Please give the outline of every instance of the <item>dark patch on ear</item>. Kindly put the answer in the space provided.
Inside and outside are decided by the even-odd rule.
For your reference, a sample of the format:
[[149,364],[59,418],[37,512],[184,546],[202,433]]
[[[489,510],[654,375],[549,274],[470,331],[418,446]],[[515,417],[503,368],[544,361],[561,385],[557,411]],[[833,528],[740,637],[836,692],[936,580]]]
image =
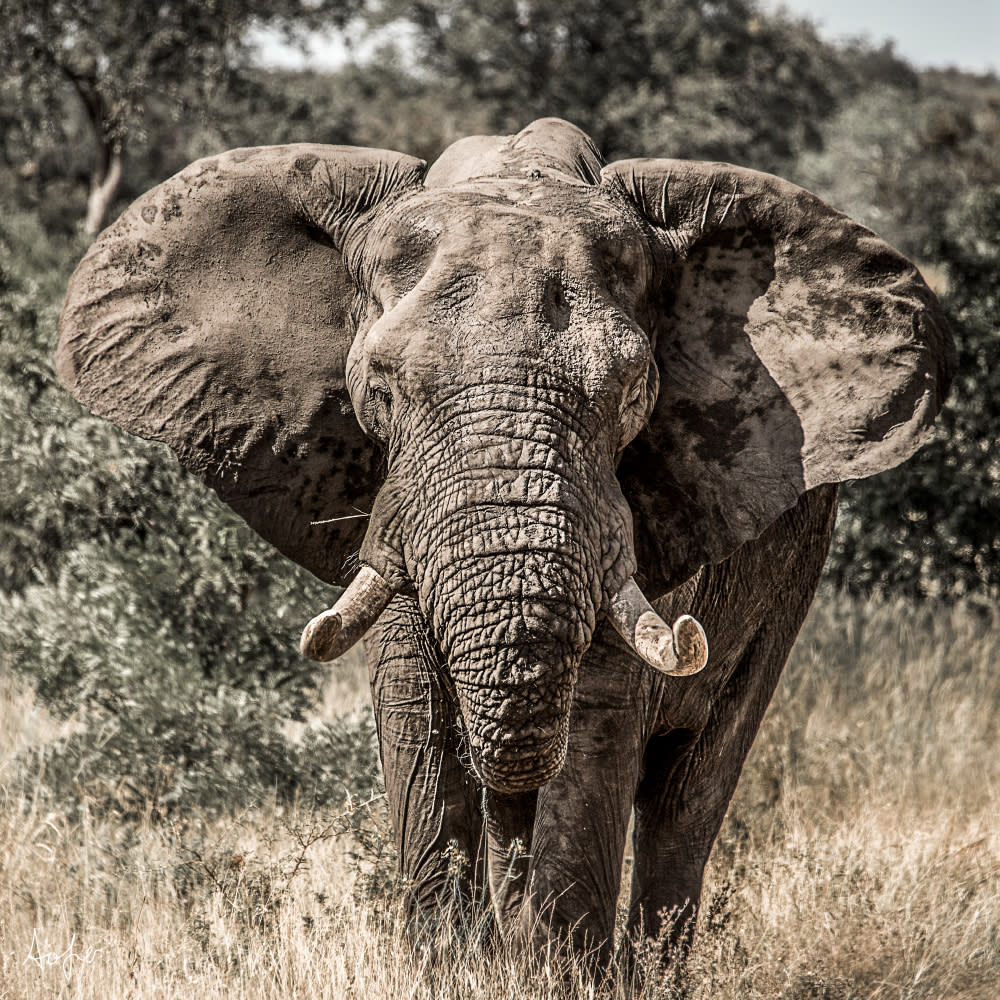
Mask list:
[[913,268],[911,262],[889,246],[885,246],[881,251],[865,255],[860,262],[854,273],[858,280],[865,283],[876,284],[880,283],[889,277],[900,276]]
[[[756,300],[766,293],[775,276],[775,248],[770,236],[742,226],[716,234],[718,238],[695,245],[683,260],[674,260],[660,272],[650,300],[656,356],[660,375],[660,393],[649,425],[624,452],[618,471],[623,490],[635,514],[636,554],[651,592],[660,593],[681,583],[705,563],[719,560],[755,533],[751,515],[772,475],[764,458],[774,453],[793,468],[798,464],[802,435],[795,415],[757,354],[750,338],[748,314]],[[779,429],[770,433],[768,414],[774,415]],[[790,493],[778,506],[793,502],[797,493]]]
[[294,162],[293,167],[294,171],[303,174],[307,176],[311,175],[313,168],[318,161],[318,157],[314,155],[305,155],[297,158]]
[[140,239],[133,246],[125,245],[113,248],[109,253],[109,263],[111,268],[129,277],[135,277],[142,273],[150,270],[163,252],[159,245]]

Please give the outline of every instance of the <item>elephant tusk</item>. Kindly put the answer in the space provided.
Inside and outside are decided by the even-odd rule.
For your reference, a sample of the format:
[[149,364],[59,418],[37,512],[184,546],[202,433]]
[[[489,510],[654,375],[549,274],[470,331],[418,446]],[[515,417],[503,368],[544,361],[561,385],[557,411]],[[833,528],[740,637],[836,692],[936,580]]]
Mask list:
[[300,642],[300,649],[303,655],[315,661],[326,662],[336,659],[353,646],[373,625],[393,598],[395,591],[374,569],[364,565],[333,607],[313,618],[304,628]]
[[676,620],[672,628],[658,615],[646,599],[632,577],[609,601],[608,617],[621,636],[638,655],[655,669],[671,676],[687,676],[698,672],[704,668],[708,659],[708,643],[702,626],[691,615],[683,615]]

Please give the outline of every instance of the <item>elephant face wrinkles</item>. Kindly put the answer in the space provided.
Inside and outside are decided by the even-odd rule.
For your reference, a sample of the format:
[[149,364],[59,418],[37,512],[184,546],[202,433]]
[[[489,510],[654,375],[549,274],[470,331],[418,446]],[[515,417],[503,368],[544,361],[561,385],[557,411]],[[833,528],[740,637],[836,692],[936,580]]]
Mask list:
[[637,319],[649,277],[650,251],[641,225],[620,213],[605,195],[548,181],[524,181],[507,190],[479,182],[456,191],[423,190],[401,201],[385,224],[373,226],[362,243],[352,248],[353,266],[368,298],[367,308],[359,309],[359,328],[348,359],[348,382],[360,423],[377,439],[391,429],[380,424],[370,396],[384,393],[389,381],[394,401],[418,400],[433,407],[466,386],[484,386],[548,374],[561,385],[568,405],[597,409],[608,424],[619,422],[612,446],[624,446],[622,427],[634,434],[647,416],[653,400],[646,390],[653,355],[648,338]]

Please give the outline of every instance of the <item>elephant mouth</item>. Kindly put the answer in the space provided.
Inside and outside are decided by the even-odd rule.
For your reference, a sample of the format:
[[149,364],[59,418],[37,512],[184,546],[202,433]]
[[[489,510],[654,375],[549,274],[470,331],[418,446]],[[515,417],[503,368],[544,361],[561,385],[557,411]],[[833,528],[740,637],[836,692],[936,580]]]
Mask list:
[[[688,676],[699,672],[707,665],[708,645],[702,625],[689,615],[680,616],[671,627],[658,615],[633,579],[629,578],[607,602],[606,613],[609,621],[630,647],[651,667],[669,676]],[[373,568],[364,566],[333,607],[310,619],[301,636],[300,649],[303,655],[317,662],[329,662],[346,653],[376,622],[395,595],[395,589]]]

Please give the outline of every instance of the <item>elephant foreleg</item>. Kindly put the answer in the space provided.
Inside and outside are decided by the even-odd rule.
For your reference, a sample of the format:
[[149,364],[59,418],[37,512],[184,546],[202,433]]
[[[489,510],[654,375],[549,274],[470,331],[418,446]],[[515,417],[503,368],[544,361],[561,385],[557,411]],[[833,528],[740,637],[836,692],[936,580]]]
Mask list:
[[[672,922],[664,947],[683,942],[690,935],[701,892],[704,869],[745,761],[818,584],[828,548],[836,510],[837,487],[823,486],[809,492],[759,539],[743,547],[727,563],[707,569],[695,583],[697,591],[691,598],[692,613],[705,623],[709,636],[717,636],[715,674],[711,660],[700,683],[710,687],[716,674],[722,678],[720,690],[710,691],[708,699],[693,686],[691,705],[706,704],[707,712],[686,710],[694,722],[686,729],[677,724],[650,740],[646,748],[644,773],[635,798],[634,861],[628,934],[659,937],[664,918]],[[683,697],[665,696],[665,719],[684,717]],[[747,628],[746,639],[740,639],[740,628]]]
[[530,850],[528,885],[520,917],[522,935],[538,949],[544,949],[553,938],[567,942],[578,957],[597,968],[605,966],[612,955],[625,842],[641,758],[654,708],[654,673],[624,645],[607,625],[600,629],[582,663],[573,706],[569,746],[563,768],[554,780],[539,790],[535,823]]
[[636,793],[633,834],[633,869],[627,938],[662,938],[666,959],[672,949],[687,947],[701,895],[704,869],[738,781],[741,768],[757,731],[788,650],[786,646],[778,650],[766,635],[759,635],[743,659],[733,681],[713,707],[710,720],[701,734],[680,728],[650,739],[646,752],[644,773]]
[[452,901],[456,896],[468,902],[483,888],[483,827],[480,803],[481,793],[468,770],[460,762],[462,738],[453,701],[442,684],[437,657],[425,620],[414,600],[396,596],[366,638],[373,701],[390,816],[397,845],[401,875],[412,882],[414,906],[420,910],[435,909]]
[[535,821],[538,790],[525,793],[509,795],[487,790],[486,803],[486,824],[489,861],[489,878],[492,902],[501,931],[508,932],[515,928],[528,883],[532,834]]

